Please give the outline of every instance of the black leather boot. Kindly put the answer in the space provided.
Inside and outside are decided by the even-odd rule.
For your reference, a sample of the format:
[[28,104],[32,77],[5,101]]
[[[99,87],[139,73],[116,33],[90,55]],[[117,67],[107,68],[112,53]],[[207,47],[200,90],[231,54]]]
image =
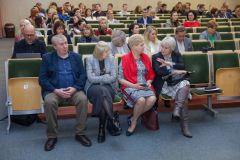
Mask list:
[[100,143],[103,143],[105,140],[105,126],[103,124],[99,124],[99,128],[98,139],[96,140]]

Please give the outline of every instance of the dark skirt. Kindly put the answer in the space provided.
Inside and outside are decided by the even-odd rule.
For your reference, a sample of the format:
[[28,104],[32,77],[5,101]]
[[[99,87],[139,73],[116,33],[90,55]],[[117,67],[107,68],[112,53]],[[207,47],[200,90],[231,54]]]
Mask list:
[[92,115],[98,115],[101,110],[103,106],[103,101],[105,97],[110,103],[114,103],[113,102],[115,95],[114,91],[109,83],[104,85],[93,85],[88,89],[87,96],[90,101],[93,105],[92,111]]

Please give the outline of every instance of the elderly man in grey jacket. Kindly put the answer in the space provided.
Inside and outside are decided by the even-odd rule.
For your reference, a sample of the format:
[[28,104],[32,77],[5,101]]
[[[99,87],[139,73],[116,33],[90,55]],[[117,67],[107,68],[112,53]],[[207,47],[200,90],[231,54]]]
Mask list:
[[175,33],[175,37],[174,37],[176,41],[176,47],[174,51],[175,52],[185,52],[194,51],[194,50],[191,39],[186,37],[185,38],[186,32],[186,28],[183,26],[179,26],[178,28],[177,26]]

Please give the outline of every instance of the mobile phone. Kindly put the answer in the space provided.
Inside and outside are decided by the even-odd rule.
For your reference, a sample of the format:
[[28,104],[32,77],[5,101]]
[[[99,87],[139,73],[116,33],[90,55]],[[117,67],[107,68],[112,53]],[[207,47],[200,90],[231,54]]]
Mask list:
[[140,84],[142,85],[140,86],[147,87],[149,86],[145,83],[144,84]]

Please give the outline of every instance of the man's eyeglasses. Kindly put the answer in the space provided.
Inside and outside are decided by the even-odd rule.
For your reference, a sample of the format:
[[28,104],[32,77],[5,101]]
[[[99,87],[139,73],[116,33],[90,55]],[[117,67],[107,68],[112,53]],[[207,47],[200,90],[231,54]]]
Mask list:
[[36,35],[34,34],[24,34],[25,37],[34,37]]

